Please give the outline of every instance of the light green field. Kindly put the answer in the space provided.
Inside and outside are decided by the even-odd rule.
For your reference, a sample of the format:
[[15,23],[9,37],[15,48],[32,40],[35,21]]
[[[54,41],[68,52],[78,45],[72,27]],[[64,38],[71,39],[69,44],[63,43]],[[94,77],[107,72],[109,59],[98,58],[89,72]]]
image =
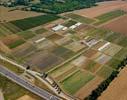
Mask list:
[[72,75],[61,82],[62,88],[69,93],[72,94],[76,93],[76,91],[77,91],[87,83],[94,78],[94,76],[87,72],[79,71],[78,71]]
[[36,34],[41,34],[45,32],[47,32],[47,30],[43,28],[36,30],[35,31]]
[[127,55],[127,48],[122,48],[114,57],[120,60],[123,60]]
[[111,67],[106,66],[102,66],[100,70],[99,68],[99,72],[98,70],[96,74],[101,77],[105,79],[109,77],[111,74],[113,70]]
[[113,19],[123,15],[127,13],[126,12],[121,10],[114,10],[116,11],[112,11],[104,14],[97,17],[95,18],[99,20],[100,21],[98,21],[93,25],[99,25]]
[[76,14],[70,13],[66,15],[65,16],[73,19],[82,23],[86,23],[89,24],[94,22],[94,20],[89,18],[78,15]]

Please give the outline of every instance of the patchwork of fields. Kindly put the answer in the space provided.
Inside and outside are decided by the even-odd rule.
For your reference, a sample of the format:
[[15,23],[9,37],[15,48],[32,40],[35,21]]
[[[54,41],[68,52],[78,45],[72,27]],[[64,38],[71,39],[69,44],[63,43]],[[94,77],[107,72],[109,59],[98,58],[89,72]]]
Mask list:
[[[101,82],[110,76],[112,72],[118,69],[117,66],[122,59],[127,55],[127,35],[126,27],[121,26],[126,24],[126,20],[127,12],[122,9],[108,9],[105,13],[97,15],[96,17],[83,16],[82,14],[78,13],[72,13],[64,14],[64,16],[53,15],[49,15],[49,14],[12,21],[6,23],[0,23],[0,53],[4,53],[13,59],[17,61],[26,65],[30,65],[32,70],[40,72],[44,71],[48,73],[59,85],[63,91],[74,96],[79,98],[83,100],[87,96],[91,93],[91,91],[97,87]],[[124,22],[119,22],[124,19]]]

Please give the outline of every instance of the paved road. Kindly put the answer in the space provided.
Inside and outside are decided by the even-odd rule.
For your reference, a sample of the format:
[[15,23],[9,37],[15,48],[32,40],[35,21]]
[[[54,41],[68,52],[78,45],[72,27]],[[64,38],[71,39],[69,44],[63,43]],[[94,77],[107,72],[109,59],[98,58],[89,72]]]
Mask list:
[[4,66],[0,65],[0,74],[1,74],[15,82],[28,90],[37,95],[45,99],[46,100],[61,100],[59,97],[55,96],[52,94],[44,90],[39,88],[39,87],[33,85],[27,81],[20,77],[14,73],[5,68]]

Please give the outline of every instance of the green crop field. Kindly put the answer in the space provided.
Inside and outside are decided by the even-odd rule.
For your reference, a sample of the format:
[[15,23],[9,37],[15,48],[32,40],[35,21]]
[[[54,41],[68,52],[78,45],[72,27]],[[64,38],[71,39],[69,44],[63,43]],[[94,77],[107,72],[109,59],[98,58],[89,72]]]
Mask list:
[[61,82],[63,89],[70,93],[71,94],[73,94],[77,91],[87,83],[95,77],[89,73],[86,72],[86,73],[82,71],[77,71],[76,73],[72,74],[72,75]]
[[33,31],[37,34],[41,34],[45,32],[47,32],[47,30],[43,28]]
[[98,72],[97,70],[97,75],[105,79],[109,77],[113,71],[114,70],[110,67],[106,66],[102,66],[102,67]]
[[35,36],[35,34],[31,31],[24,31],[17,33],[17,34],[21,36],[25,39],[29,39]]
[[8,45],[9,48],[12,49],[26,42],[22,39],[16,41],[15,42]]
[[65,16],[73,19],[82,23],[86,23],[89,24],[93,22],[94,22],[94,20],[89,18],[78,15],[76,14],[70,13],[66,15]]
[[55,15],[47,14],[48,15],[44,15],[33,17],[27,18],[19,20],[9,22],[15,25],[21,29],[24,30],[26,30],[37,26],[42,25],[55,20],[61,17]]
[[95,18],[99,20],[100,21],[98,21],[93,25],[99,25],[113,19],[123,15],[127,13],[126,12],[121,10],[114,10],[116,11],[112,11],[104,14],[97,17]]
[[77,23],[76,21],[70,20],[69,21],[64,23],[63,25],[67,27],[69,27]]

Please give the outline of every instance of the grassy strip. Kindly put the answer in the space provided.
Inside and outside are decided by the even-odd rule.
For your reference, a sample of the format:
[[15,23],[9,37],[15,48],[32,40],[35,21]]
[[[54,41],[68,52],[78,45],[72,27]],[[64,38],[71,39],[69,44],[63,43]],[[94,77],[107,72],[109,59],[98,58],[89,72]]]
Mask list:
[[96,18],[100,21],[98,21],[93,25],[99,25],[113,19],[123,15],[127,13],[126,12],[122,10],[114,10],[116,11],[112,11],[97,17]]
[[94,20],[89,18],[78,15],[76,14],[70,13],[66,15],[65,16],[73,19],[82,23],[86,23],[89,24],[94,22]]

